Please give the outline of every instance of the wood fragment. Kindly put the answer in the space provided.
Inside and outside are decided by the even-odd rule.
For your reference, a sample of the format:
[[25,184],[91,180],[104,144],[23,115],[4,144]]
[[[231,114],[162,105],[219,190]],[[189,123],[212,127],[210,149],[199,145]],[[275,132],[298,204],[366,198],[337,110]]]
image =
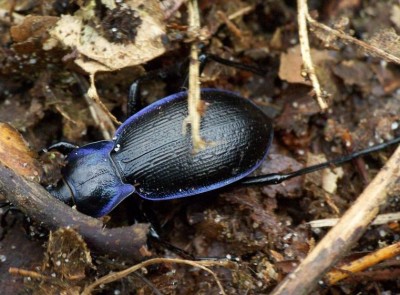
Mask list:
[[399,146],[389,160],[354,203],[347,211],[339,221],[326,235],[300,264],[293,273],[289,274],[273,291],[271,294],[309,294],[316,286],[326,271],[331,267],[356,243],[379,212],[379,207],[387,201],[389,191],[400,177],[400,148]]
[[333,285],[345,279],[355,273],[362,271],[383,261],[394,257],[400,254],[400,242],[390,245],[351,262],[341,266],[329,272],[325,277],[324,282],[329,285]]
[[[372,225],[380,225],[385,224],[391,222],[400,221],[400,212],[394,212],[396,213],[392,213],[382,214],[378,215],[371,224]],[[340,218],[326,218],[328,219],[324,219],[314,220],[307,223],[313,228],[333,227],[334,226],[338,223],[339,219]]]
[[200,71],[197,36],[200,31],[200,21],[199,10],[197,0],[190,0],[188,3],[189,23],[190,29],[194,35],[195,39],[191,45],[190,57],[189,74],[188,104],[188,114],[183,123],[184,133],[188,124],[191,126],[191,132],[194,153],[206,147],[206,142],[201,138],[200,131],[200,126],[201,114],[199,110],[203,108],[201,107],[200,88],[200,81],[199,77]]
[[301,53],[303,60],[303,64],[305,76],[309,78],[313,86],[315,93],[317,101],[322,111],[325,111],[328,107],[324,97],[325,97],[322,90],[312,61],[308,35],[307,26],[308,5],[306,0],[297,0],[298,9],[298,13],[297,17],[299,30],[299,38]]
[[351,36],[329,27],[317,21],[310,16],[308,11],[305,16],[310,26],[319,29],[326,31],[329,34],[333,35],[341,40],[358,46],[362,49],[367,53],[371,55],[376,56],[385,60],[386,61],[395,63],[400,64],[400,58],[389,53],[383,50],[365,42],[357,39]]
[[153,258],[145,261],[121,271],[117,272],[111,273],[97,280],[93,283],[85,288],[81,295],[89,295],[98,285],[110,283],[120,279],[140,269],[154,264],[165,263],[173,263],[184,264],[199,268],[211,274],[216,282],[220,290],[220,294],[226,294],[221,283],[215,273],[208,268],[208,266],[227,266],[233,262],[228,260],[214,261],[194,261],[181,259],[167,258]]
[[46,228],[53,230],[63,227],[70,227],[75,229],[84,239],[90,248],[100,254],[119,257],[125,260],[139,261],[144,259],[141,250],[142,247],[146,247],[149,224],[136,224],[131,226],[115,228],[104,228],[104,224],[99,220],[83,214],[73,209],[52,196],[39,184],[28,180],[20,176],[10,169],[0,164],[0,195],[4,195],[11,203],[34,220],[39,221]]

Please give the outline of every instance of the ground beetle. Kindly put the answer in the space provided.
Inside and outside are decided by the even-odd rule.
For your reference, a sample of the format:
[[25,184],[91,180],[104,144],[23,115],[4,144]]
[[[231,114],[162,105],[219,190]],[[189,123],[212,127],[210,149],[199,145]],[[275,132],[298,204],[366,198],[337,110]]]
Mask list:
[[80,212],[96,217],[103,216],[111,211],[124,199],[134,193],[147,200],[164,200],[184,197],[198,194],[212,190],[237,182],[241,184],[276,184],[293,177],[345,162],[357,157],[400,142],[400,137],[379,145],[330,161],[286,174],[271,174],[255,177],[248,177],[262,162],[267,154],[273,138],[272,122],[258,107],[251,102],[231,92],[214,89],[202,89],[201,96],[207,107],[201,123],[201,134],[209,144],[208,148],[193,154],[190,133],[183,135],[182,128],[183,121],[187,114],[187,92],[181,92],[162,99],[148,106],[129,118],[119,127],[113,140],[91,143],[79,148],[62,143],[52,147],[69,153],[66,159],[67,163],[62,171],[63,179],[54,187],[48,188],[51,194],[68,204],[75,205]]
[[182,92],[169,96],[143,109],[128,119],[119,127],[113,140],[95,142],[72,150],[67,157],[67,165],[62,169],[63,179],[55,188],[49,189],[53,195],[67,203],[75,204],[79,211],[97,217],[107,214],[124,199],[135,192],[145,199],[154,200],[164,200],[189,196],[219,188],[240,180],[255,170],[265,158],[272,140],[273,132],[271,120],[257,107],[251,102],[231,92],[212,89],[203,89],[201,93],[202,99],[208,107],[201,123],[201,134],[210,145],[203,150],[193,154],[190,132],[183,136],[182,125],[187,113],[187,92]]

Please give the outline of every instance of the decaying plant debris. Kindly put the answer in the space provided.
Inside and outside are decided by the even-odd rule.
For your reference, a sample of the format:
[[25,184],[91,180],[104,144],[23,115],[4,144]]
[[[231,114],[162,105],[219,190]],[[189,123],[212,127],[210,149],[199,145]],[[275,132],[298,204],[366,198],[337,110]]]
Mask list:
[[[170,77],[145,81],[142,90],[144,103],[148,103],[179,90],[186,76],[191,43],[202,41],[205,52],[261,67],[266,73],[261,76],[211,63],[207,65],[201,78],[202,86],[232,90],[252,100],[274,119],[275,139],[268,158],[256,173],[268,173],[293,170],[399,136],[400,110],[399,32],[400,28],[400,5],[395,1],[245,1],[198,1],[201,31],[193,32],[189,25],[186,1],[42,0],[0,0],[0,121],[11,124],[20,134],[5,125],[0,130],[1,200],[10,199],[5,175],[15,183],[15,207],[29,214],[32,200],[42,200],[38,180],[44,186],[58,181],[63,160],[57,153],[45,153],[38,158],[35,152],[61,140],[82,144],[112,136],[118,121],[126,119],[127,94],[131,83],[146,72],[164,68],[175,73]],[[158,203],[148,203],[132,198],[124,202],[108,218],[93,221],[66,207],[52,207],[50,200],[45,212],[36,212],[28,218],[20,211],[5,207],[1,209],[0,248],[0,289],[2,294],[14,294],[26,289],[37,294],[52,293],[80,294],[89,285],[112,272],[122,271],[143,259],[159,257],[161,262],[121,276],[114,282],[101,285],[95,289],[105,294],[217,294],[222,289],[228,294],[284,294],[284,278],[300,264],[324,237],[330,228],[309,226],[310,221],[342,217],[391,156],[393,150],[385,150],[330,171],[317,172],[276,186],[231,188],[184,199]],[[342,257],[333,272],[321,278],[326,285],[314,287],[317,293],[343,294],[398,292],[399,263],[396,258],[399,236],[398,221],[392,221],[370,227]],[[239,262],[222,263],[219,267],[206,265],[213,273],[161,258],[179,258],[165,246],[145,243],[148,224],[133,225],[135,207],[151,206],[162,228],[161,235],[164,240],[198,257],[224,257],[228,254],[241,258]],[[129,248],[117,243],[126,253],[119,255],[116,246],[108,253],[105,244],[116,231],[123,239],[126,230],[138,230],[142,234],[129,258]],[[395,213],[400,211],[398,179],[397,185],[391,186],[384,203],[379,208],[381,213]],[[341,267],[357,272],[345,278]],[[103,226],[106,239],[98,238]],[[73,229],[63,229],[73,219]],[[30,181],[19,179],[20,174]],[[358,267],[362,263],[370,268]]]

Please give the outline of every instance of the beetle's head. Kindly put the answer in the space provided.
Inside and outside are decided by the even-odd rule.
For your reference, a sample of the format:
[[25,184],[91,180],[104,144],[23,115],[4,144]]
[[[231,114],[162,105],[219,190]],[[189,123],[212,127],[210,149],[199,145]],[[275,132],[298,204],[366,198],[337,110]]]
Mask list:
[[73,205],[73,198],[72,193],[69,187],[65,182],[64,180],[60,180],[56,186],[52,185],[46,188],[48,192],[56,198],[68,205],[71,206]]
[[53,196],[67,204],[76,206],[77,210],[85,214],[95,217],[99,217],[107,214],[114,208],[124,199],[136,191],[133,185],[125,183],[116,169],[109,155],[114,146],[113,141],[101,141],[92,143],[74,150],[69,154],[66,160],[66,165],[62,168],[63,179],[54,187],[50,187],[48,190]]

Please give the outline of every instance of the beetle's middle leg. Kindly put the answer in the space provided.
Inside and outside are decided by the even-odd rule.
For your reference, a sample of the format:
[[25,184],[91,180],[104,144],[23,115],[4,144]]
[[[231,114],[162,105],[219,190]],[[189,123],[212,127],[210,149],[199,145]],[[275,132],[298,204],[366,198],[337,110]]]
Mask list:
[[144,106],[142,102],[140,93],[141,91],[141,86],[143,82],[158,79],[164,80],[171,77],[175,77],[180,80],[184,77],[181,74],[183,68],[187,68],[189,60],[185,59],[184,61],[176,64],[165,69],[162,69],[150,71],[141,77],[140,77],[133,82],[130,87],[128,97],[128,116],[131,116],[142,109]]

